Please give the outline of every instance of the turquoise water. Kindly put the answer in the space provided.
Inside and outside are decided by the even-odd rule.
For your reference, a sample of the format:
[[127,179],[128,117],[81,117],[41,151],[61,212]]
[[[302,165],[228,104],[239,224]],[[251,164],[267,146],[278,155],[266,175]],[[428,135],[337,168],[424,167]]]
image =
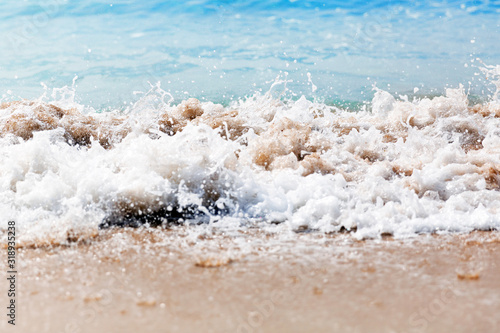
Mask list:
[[489,95],[492,88],[482,82],[484,77],[477,75],[476,57],[491,65],[500,64],[500,1],[205,1],[106,1],[96,0],[76,1],[48,0],[41,5],[39,1],[3,2],[0,6],[0,30],[3,36],[0,42],[0,95],[5,100],[39,97],[44,91],[42,83],[50,88],[70,85],[76,76],[77,99],[83,104],[97,107],[119,107],[137,100],[137,91],[146,91],[157,82],[177,100],[193,96],[205,101],[226,102],[262,90],[266,91],[277,76],[288,79],[289,97],[317,98],[328,103],[359,102],[372,99],[374,85],[395,94],[420,94],[441,94],[446,87],[455,87],[461,83],[476,96]]
[[[105,226],[137,226],[143,224],[189,223],[230,230],[252,226],[268,230],[337,232],[344,229],[355,230],[358,238],[380,237],[383,233],[408,238],[416,234],[500,229],[500,27],[500,2],[418,1],[327,2],[315,1],[93,1],[52,0],[44,2],[29,1],[0,3],[0,98],[0,141],[0,221],[15,221],[24,242],[66,241],[73,232],[86,232]],[[0,227],[0,242],[6,238],[5,228]]]

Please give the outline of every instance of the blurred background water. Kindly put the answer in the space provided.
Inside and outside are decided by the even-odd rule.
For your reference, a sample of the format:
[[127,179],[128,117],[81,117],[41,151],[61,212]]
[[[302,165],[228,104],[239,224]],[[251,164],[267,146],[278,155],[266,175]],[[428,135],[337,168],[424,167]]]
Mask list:
[[455,87],[461,83],[474,95],[487,97],[491,88],[478,73],[476,57],[488,64],[500,64],[500,1],[327,1],[289,0],[253,1],[224,0],[158,1],[49,0],[43,1],[4,1],[0,5],[0,96],[5,100],[39,97],[43,92],[42,83],[50,88],[70,85],[77,75],[76,89],[79,102],[98,108],[122,107],[137,99],[136,91],[147,91],[151,84],[158,82],[178,100],[192,97],[224,103],[268,88],[275,77],[288,78],[291,97],[303,95],[330,103],[353,103],[371,99],[373,85],[395,94],[439,94],[448,86]]

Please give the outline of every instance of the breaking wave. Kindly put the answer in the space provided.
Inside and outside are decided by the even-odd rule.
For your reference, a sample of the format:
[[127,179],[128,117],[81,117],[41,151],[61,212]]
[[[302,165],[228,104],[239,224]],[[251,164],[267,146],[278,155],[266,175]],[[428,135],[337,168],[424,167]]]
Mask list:
[[[378,88],[371,103],[355,112],[304,99],[286,100],[273,93],[283,82],[277,80],[269,92],[236,101],[227,107],[191,98],[173,106],[171,96],[156,85],[128,110],[99,112],[74,102],[74,90],[68,87],[56,91],[57,98],[42,96],[39,100],[7,102],[0,105],[0,210],[4,221],[12,219],[17,221],[22,239],[27,243],[48,237],[54,241],[65,241],[72,232],[94,232],[100,227],[202,223],[221,228],[271,227],[277,224],[296,231],[313,230],[328,233],[345,229],[354,231],[361,238],[391,234],[401,237],[430,232],[484,230],[498,229],[500,224],[500,105],[497,92],[483,103],[472,105],[463,87],[447,90],[445,95],[432,98],[395,97]],[[484,68],[485,73],[498,85],[499,67]]]

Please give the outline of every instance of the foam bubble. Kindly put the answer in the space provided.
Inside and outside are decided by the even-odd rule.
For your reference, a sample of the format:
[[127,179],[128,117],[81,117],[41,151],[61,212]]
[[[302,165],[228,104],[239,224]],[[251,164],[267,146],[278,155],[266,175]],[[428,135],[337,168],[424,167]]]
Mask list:
[[[466,231],[477,229],[498,229],[500,224],[500,120],[497,93],[490,101],[470,107],[463,87],[447,90],[444,96],[418,99],[396,98],[383,90],[376,90],[370,109],[351,112],[301,98],[295,101],[275,98],[269,93],[238,101],[228,107],[191,98],[175,105],[158,86],[125,112],[114,111],[98,113],[77,105],[71,99],[24,101],[5,103],[0,106],[0,208],[3,220],[17,220],[24,243],[43,241],[64,242],[76,231],[93,234],[100,225],[126,225],[178,223],[208,223],[219,227],[252,225],[257,222],[262,229],[279,222],[294,230],[318,230],[322,232],[335,232],[342,229],[355,230],[358,237],[377,237],[387,232],[401,238],[423,232]],[[486,70],[499,72],[497,67]]]

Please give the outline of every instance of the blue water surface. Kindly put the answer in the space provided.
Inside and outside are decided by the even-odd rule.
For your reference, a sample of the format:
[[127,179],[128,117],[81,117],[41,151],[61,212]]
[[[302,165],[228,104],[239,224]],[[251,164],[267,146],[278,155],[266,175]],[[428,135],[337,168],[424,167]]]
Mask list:
[[177,99],[194,96],[204,100],[226,102],[267,89],[276,77],[287,78],[291,97],[303,95],[328,101],[361,101],[370,99],[373,85],[397,94],[439,94],[447,87],[462,84],[474,94],[485,97],[492,89],[479,73],[477,57],[487,64],[500,64],[500,1],[308,1],[296,0],[252,1],[156,1],[49,0],[43,1],[3,1],[0,5],[0,93],[4,100],[37,97],[44,92],[41,82],[50,88],[70,85],[76,75],[77,95],[82,103],[100,108],[124,106],[138,98],[135,91],[147,91],[151,84],[158,82]]

